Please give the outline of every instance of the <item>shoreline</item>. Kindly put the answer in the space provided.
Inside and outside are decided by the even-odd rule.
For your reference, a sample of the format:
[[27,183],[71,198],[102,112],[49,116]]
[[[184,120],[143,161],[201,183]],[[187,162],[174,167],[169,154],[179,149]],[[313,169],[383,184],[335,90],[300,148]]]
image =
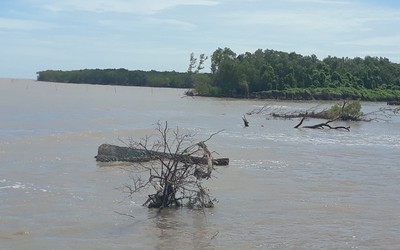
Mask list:
[[[380,90],[356,89],[351,87],[333,88],[324,88],[304,89],[296,88],[284,90],[274,90],[250,93],[247,97],[241,96],[236,96],[222,95],[220,96],[194,93],[193,88],[184,88],[168,87],[158,86],[161,88],[166,88],[187,90],[182,94],[189,96],[220,98],[267,100],[298,101],[333,101],[354,100],[358,100],[368,102],[385,102],[389,105],[400,105],[400,90]],[[39,83],[41,82],[67,84],[77,84],[100,85],[132,87],[147,87],[152,88],[156,86],[137,86],[133,85],[111,84],[78,83],[55,82],[51,81],[40,81],[36,79],[14,78],[0,77],[0,81],[19,82],[31,81]]]

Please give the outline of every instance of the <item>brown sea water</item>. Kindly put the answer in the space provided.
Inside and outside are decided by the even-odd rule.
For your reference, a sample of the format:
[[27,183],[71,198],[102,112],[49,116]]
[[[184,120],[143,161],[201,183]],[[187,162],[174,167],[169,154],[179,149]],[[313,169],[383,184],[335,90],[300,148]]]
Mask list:
[[[268,120],[266,115],[247,116],[251,126],[244,129],[241,117],[248,111],[268,105],[274,109],[305,110],[316,106],[329,107],[333,102],[285,102],[261,100],[244,100],[183,97],[183,90],[169,89],[47,83],[24,80],[0,79],[0,249],[400,249],[400,118],[396,117],[380,122],[335,123],[339,125],[351,126],[351,131],[294,129],[297,120]],[[218,168],[213,179],[205,183],[218,201],[215,208],[203,212],[184,209],[166,210],[159,214],[142,206],[147,194],[143,192],[129,200],[118,188],[129,182],[126,164],[101,164],[94,161],[98,146],[103,143],[119,144],[130,138],[139,139],[148,134],[153,134],[156,121],[168,121],[169,125],[196,134],[199,140],[206,139],[213,133],[223,130],[208,142],[209,149],[218,152],[220,157],[230,157],[230,166]],[[363,111],[367,112],[385,107],[385,103],[363,103]],[[120,215],[115,212],[132,214],[135,218]],[[305,121],[313,124],[321,121]]]

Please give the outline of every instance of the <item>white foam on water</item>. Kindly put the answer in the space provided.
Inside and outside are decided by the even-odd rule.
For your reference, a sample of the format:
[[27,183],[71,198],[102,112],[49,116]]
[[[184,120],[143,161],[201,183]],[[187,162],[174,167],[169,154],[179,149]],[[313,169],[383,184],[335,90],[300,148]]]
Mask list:
[[26,183],[16,182],[12,183],[12,182],[5,180],[7,179],[2,179],[1,181],[0,179],[0,183],[6,183],[9,185],[1,186],[0,185],[0,189],[11,189],[18,190],[35,191],[46,192],[50,192],[49,189],[48,189],[41,187],[36,187],[35,185]]

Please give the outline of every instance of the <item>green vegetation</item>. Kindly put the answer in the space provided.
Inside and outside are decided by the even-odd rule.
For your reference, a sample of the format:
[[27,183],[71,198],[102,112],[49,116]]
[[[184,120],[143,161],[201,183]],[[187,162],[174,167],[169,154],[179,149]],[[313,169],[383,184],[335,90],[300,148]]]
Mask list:
[[[400,64],[391,63],[388,59],[367,56],[363,59],[357,57],[353,59],[347,58],[328,57],[320,61],[315,55],[308,56],[271,50],[258,50],[253,53],[246,53],[238,55],[228,48],[218,48],[211,57],[211,64],[212,78],[209,84],[217,89],[217,95],[223,96],[283,99],[326,99],[333,100],[337,99],[387,100],[393,100],[400,99]],[[202,94],[203,90],[198,92]]]
[[[299,112],[297,111],[289,113],[275,112],[269,113],[272,117],[277,118],[291,119],[296,118],[311,118],[324,119],[332,121],[340,120],[343,121],[355,121],[366,120],[365,115],[361,110],[361,102],[358,100],[352,101],[344,100],[340,102],[333,105],[328,109],[325,109],[321,111],[311,110],[303,112]],[[253,114],[264,113],[269,108],[264,107],[260,110],[254,110],[248,113],[249,115]]]
[[360,101],[355,101],[348,103],[345,100],[344,102],[340,104],[340,103],[335,104],[325,111],[322,111],[326,114],[326,118],[331,120],[336,119],[338,119],[344,121],[351,120],[356,121],[360,119],[364,114],[361,111],[361,105]]
[[132,71],[125,69],[85,69],[83,70],[64,71],[58,70],[49,70],[38,72],[37,80],[40,81],[61,82],[66,83],[83,83],[105,85],[141,86],[154,87],[190,88],[193,86],[191,78],[195,79],[203,77],[204,74],[195,74],[192,78],[186,73],[175,72],[143,71],[138,70]]
[[184,73],[173,72],[139,71],[130,71],[123,69],[64,71],[46,71],[38,72],[38,80],[45,81],[126,85],[139,86],[193,88],[195,94],[207,96],[285,99],[322,99],[337,100],[344,99],[380,101],[400,100],[400,64],[390,62],[387,58],[366,56],[365,58],[348,58],[328,57],[320,61],[315,55],[308,56],[272,50],[257,50],[253,53],[248,52],[238,55],[229,48],[219,48],[211,55],[211,73],[199,73],[203,68],[203,64],[207,57],[203,54],[197,59],[191,54],[188,71]]
[[380,89],[372,89],[348,87],[342,87],[332,88],[334,87],[323,88],[317,87],[319,88],[293,88],[282,90],[273,90],[257,92],[250,95],[254,98],[269,99],[279,99],[302,100],[310,100],[314,99],[319,100],[343,100],[345,99],[371,101],[381,101],[400,100],[400,90]]

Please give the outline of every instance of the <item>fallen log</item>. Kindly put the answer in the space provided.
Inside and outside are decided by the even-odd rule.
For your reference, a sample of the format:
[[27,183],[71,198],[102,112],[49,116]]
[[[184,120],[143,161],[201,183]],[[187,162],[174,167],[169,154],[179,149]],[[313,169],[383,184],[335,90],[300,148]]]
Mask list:
[[[335,120],[331,120],[324,123],[320,123],[315,125],[308,126],[304,126],[301,128],[318,129],[324,129],[322,128],[326,127],[330,129],[344,129],[348,131],[350,131],[350,125],[349,127],[339,126],[333,127],[328,124],[332,122]],[[304,120],[306,119],[307,113],[306,113],[301,120],[294,128],[298,128],[302,125]]]
[[[120,161],[131,162],[145,162],[155,160],[161,158],[167,158],[172,156],[167,153],[160,152],[154,151],[147,151],[147,150],[130,147],[123,147],[114,145],[106,144],[101,144],[98,149],[98,153],[95,157],[97,161],[104,162]],[[208,157],[200,157],[180,155],[180,161],[185,162],[190,162],[196,164],[208,164]],[[225,166],[229,165],[229,158],[220,158],[218,159],[212,159],[213,165],[220,166]],[[174,157],[178,157],[175,154]]]

